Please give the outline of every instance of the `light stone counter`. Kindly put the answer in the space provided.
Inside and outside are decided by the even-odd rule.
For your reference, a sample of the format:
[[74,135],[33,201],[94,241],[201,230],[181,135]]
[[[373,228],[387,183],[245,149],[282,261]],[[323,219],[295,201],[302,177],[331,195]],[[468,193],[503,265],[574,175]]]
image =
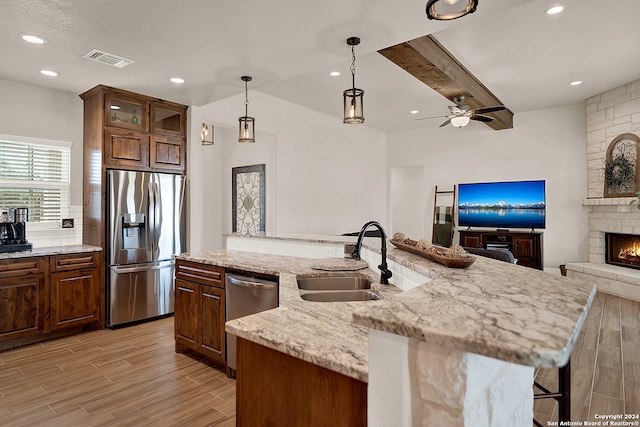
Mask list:
[[257,343],[362,381],[367,381],[368,371],[369,328],[352,323],[351,314],[355,309],[373,302],[344,302],[326,303],[305,301],[300,298],[296,279],[297,275],[307,277],[345,274],[350,275],[357,274],[370,276],[374,290],[385,299],[400,292],[395,286],[378,285],[379,273],[368,269],[344,272],[315,270],[311,267],[322,267],[325,263],[332,269],[338,268],[340,262],[344,263],[345,269],[350,269],[359,263],[348,259],[313,259],[239,251],[218,250],[195,254],[176,254],[175,258],[239,270],[279,276],[279,308],[226,322],[226,331]]
[[0,259],[6,259],[30,257],[57,255],[87,252],[97,252],[103,250],[99,247],[88,245],[66,245],[62,246],[39,247],[34,248],[30,251],[22,251],[16,252],[0,253]]
[[529,268],[510,264],[482,257],[476,257],[476,262],[467,269],[448,268],[425,259],[421,256],[394,248],[388,252],[388,259],[435,279],[428,283],[388,299],[357,308],[353,314],[353,322],[378,330],[419,340],[445,348],[473,353],[509,362],[536,367],[557,367],[566,365],[596,291],[594,285]]
[[[383,296],[382,301],[326,303],[304,301],[300,298],[296,282],[296,275],[319,275],[336,274],[310,269],[320,260],[239,251],[217,250],[198,255],[182,254],[175,258],[242,270],[280,276],[280,308],[226,322],[227,331],[254,342],[363,381],[368,381],[369,327],[426,342],[445,348],[473,353],[509,362],[538,367],[562,366],[567,361],[595,294],[595,287],[560,276],[481,257],[468,269],[451,269],[413,254],[393,248],[388,253],[389,260],[433,279],[417,288],[403,292],[392,286],[375,285],[375,290]],[[376,284],[380,276],[377,271],[366,269],[358,273],[370,275]]]
[[357,236],[327,235],[315,235],[295,233],[269,232],[262,232],[258,234],[227,233],[223,235],[226,237],[236,237],[275,240],[279,240],[316,243],[335,243],[354,244],[357,240]]

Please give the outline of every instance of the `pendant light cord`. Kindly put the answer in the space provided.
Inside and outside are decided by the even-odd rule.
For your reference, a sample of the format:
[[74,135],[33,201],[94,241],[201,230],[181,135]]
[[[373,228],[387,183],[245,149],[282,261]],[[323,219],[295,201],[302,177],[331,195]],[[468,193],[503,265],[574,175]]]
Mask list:
[[355,53],[355,46],[353,45],[351,46],[352,52],[352,62],[350,68],[350,69],[352,76],[352,86],[355,91],[355,74],[356,70],[355,65],[356,58]]
[[245,107],[245,116],[248,116],[248,103],[249,105],[248,98],[248,84],[246,80],[245,83],[245,99],[244,103]]

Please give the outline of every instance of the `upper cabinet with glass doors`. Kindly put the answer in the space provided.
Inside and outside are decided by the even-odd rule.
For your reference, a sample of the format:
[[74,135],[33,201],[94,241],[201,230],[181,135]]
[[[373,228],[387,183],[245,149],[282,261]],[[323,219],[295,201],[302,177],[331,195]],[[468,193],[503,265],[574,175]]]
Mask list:
[[186,120],[186,110],[184,106],[165,102],[150,102],[150,132],[177,135],[184,135]]
[[148,106],[149,102],[147,100],[114,91],[115,92],[108,92],[105,97],[105,122],[107,126],[112,126],[142,131],[148,131]]

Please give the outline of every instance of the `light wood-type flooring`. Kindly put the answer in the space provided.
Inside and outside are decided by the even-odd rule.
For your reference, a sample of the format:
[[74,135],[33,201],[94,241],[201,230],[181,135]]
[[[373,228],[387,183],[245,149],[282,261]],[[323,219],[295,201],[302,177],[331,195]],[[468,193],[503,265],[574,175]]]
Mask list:
[[[84,333],[0,353],[0,426],[207,426],[228,427],[235,426],[235,383],[213,365],[174,352],[173,319],[168,318],[125,328]],[[572,357],[572,419],[576,421],[595,420],[595,414],[640,413],[640,308],[638,303],[604,294],[598,294],[575,347]],[[557,405],[553,400],[535,401],[535,418],[545,427],[549,421],[557,421]],[[537,372],[537,380],[551,390],[555,387],[557,369],[542,369]]]
[[100,426],[204,426],[235,427],[235,380],[228,379],[223,371],[194,358],[174,352],[173,317],[119,329],[88,332],[15,349],[0,353],[0,426],[52,426],[77,427]]
[[[571,421],[598,421],[595,414],[640,414],[640,303],[606,294],[598,293],[596,296],[571,356]],[[534,401],[534,417],[542,426],[547,426],[548,421],[558,421],[557,404],[552,398]],[[536,381],[551,391],[557,391],[557,369],[541,369],[537,371]]]

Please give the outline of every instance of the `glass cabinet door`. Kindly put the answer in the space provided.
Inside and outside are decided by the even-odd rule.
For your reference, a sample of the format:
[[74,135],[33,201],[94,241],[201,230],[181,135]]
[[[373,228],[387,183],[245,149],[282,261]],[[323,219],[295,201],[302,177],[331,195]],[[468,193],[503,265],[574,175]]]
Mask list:
[[121,94],[108,94],[105,99],[105,121],[106,125],[138,130],[147,131],[147,105],[146,101],[138,99]]
[[150,106],[150,120],[151,122],[150,131],[159,133],[179,135],[184,135],[186,119],[186,109],[182,106],[173,105],[159,102],[152,102]]

